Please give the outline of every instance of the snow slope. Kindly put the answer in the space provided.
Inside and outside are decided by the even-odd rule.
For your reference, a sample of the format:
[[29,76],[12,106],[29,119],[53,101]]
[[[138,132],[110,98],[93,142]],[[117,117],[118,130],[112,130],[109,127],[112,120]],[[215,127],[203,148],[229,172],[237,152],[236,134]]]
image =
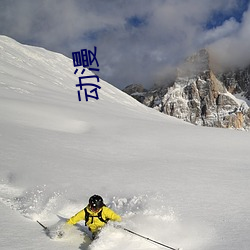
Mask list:
[[[38,220],[53,228],[59,220],[58,215],[68,218],[84,207],[87,203],[89,196],[96,193],[102,195],[107,205],[113,209],[123,217],[123,226],[138,233],[173,247],[180,247],[186,250],[221,250],[250,249],[250,200],[250,181],[249,150],[250,136],[248,132],[199,127],[185,123],[144,106],[106,82],[100,80],[99,100],[78,101],[76,84],[79,76],[73,74],[74,68],[71,60],[61,55],[39,48],[22,45],[7,37],[0,35],[0,198],[1,224],[0,249],[79,249],[102,250],[106,249],[137,250],[163,249],[157,245],[109,225],[102,232],[99,239],[92,244],[84,234],[85,229],[83,223],[68,230],[63,239],[50,239],[36,222]],[[88,71],[85,75],[93,73]]]

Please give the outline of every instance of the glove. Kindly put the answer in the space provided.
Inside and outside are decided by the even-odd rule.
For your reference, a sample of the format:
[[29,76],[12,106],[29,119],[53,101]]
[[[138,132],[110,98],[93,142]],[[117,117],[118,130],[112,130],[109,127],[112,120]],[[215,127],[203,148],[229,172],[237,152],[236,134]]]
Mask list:
[[57,238],[62,238],[65,233],[64,231],[60,230],[56,232],[57,236]]
[[62,225],[60,225],[58,226],[56,232],[56,237],[58,238],[62,238],[65,234],[71,227],[72,226],[66,223]]

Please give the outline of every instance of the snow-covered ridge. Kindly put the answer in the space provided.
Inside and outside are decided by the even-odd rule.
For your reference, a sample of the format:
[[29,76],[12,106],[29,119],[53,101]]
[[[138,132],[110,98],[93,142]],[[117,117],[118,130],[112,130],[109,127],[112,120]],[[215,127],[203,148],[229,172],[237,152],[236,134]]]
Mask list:
[[[75,96],[77,100],[77,88],[74,86],[79,83],[77,78],[80,76],[89,76],[94,74],[87,69],[86,68],[84,75],[74,75],[75,68],[73,66],[72,60],[58,53],[52,52],[38,47],[23,45],[8,37],[4,36],[0,36],[0,68],[1,78],[0,83],[4,89],[8,89],[17,93],[35,95],[39,90],[43,91],[37,95],[41,96],[43,92],[48,91],[44,94],[48,93],[52,90],[52,86],[56,87],[55,89],[57,92],[71,94]],[[140,105],[121,91],[101,79],[98,84],[102,87],[99,94],[100,100],[106,100],[112,102],[118,102],[130,106],[140,106]],[[88,82],[93,83],[97,83],[95,79],[88,79]],[[19,81],[15,81],[16,78]]]
[[[72,118],[72,111],[68,110],[67,105],[72,104],[87,105],[84,96],[84,91],[82,91],[82,101],[78,102],[77,90],[80,90],[74,85],[78,84],[78,76],[74,74],[74,69],[72,60],[60,54],[48,51],[42,48],[23,45],[10,38],[4,36],[0,36],[0,71],[1,77],[0,81],[1,95],[2,103],[1,107],[2,111],[8,107],[10,113],[3,115],[2,120],[9,120],[13,119],[19,123],[24,125],[53,130],[75,133],[80,133],[87,130],[92,126],[86,121]],[[131,109],[137,107],[145,110],[144,106],[139,104],[132,98],[108,83],[100,79],[99,101],[93,105],[101,105],[106,101],[110,106],[121,105]],[[56,102],[60,101],[66,107],[63,113],[55,106],[47,105],[46,98]],[[86,68],[84,76],[94,75]],[[87,81],[96,84],[96,78]],[[93,99],[89,99],[89,103],[93,103]],[[19,101],[21,95],[22,102]],[[39,99],[39,104],[35,103]],[[33,105],[29,105],[32,101]]]

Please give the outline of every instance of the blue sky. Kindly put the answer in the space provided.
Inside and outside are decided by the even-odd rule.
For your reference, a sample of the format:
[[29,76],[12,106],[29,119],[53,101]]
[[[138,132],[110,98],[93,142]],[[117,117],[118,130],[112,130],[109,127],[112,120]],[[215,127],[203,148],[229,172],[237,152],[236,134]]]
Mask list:
[[47,49],[62,53],[70,57],[72,52],[87,48],[91,50],[97,46],[97,56],[100,67],[99,76],[120,88],[132,83],[141,83],[148,87],[157,82],[166,82],[173,70],[183,59],[202,48],[209,48],[216,57],[216,60],[224,64],[249,64],[250,38],[250,19],[249,0],[139,0],[46,0],[42,1],[24,0],[0,0],[0,34],[9,36],[20,42],[43,47]]
[[209,29],[215,28],[218,26],[222,26],[225,21],[233,17],[236,21],[240,23],[242,22],[243,14],[247,11],[249,3],[249,0],[240,0],[239,2],[238,0],[237,6],[234,8],[229,12],[224,13],[223,10],[217,10],[211,13],[211,18],[207,21],[206,28]]

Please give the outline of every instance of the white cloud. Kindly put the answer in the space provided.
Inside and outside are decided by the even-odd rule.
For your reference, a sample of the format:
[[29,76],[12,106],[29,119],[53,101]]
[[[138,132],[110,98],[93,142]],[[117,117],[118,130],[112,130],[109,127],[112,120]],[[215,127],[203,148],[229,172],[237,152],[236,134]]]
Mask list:
[[[91,49],[97,45],[97,55],[100,65],[100,76],[121,88],[132,82],[139,82],[147,85],[151,84],[156,80],[156,76],[162,79],[166,68],[171,68],[181,60],[202,47],[211,43],[220,50],[223,43],[230,47],[240,39],[243,45],[243,39],[249,39],[249,26],[245,25],[248,19],[246,14],[241,25],[233,18],[226,21],[220,26],[212,30],[207,31],[204,27],[216,11],[220,11],[229,15],[237,6],[238,0],[199,0],[157,0],[153,1],[149,0],[126,0],[74,0],[70,1],[60,0],[35,1],[29,0],[15,1],[2,0],[0,4],[0,33],[8,35],[22,42],[29,43],[45,47],[71,56],[71,52],[86,48]],[[143,25],[135,26],[128,22],[133,17],[137,17],[144,21]],[[231,34],[238,34],[238,38],[231,36]],[[247,47],[246,43],[243,48]]]
[[237,28],[232,33],[225,37],[221,39],[216,40],[215,42],[210,45],[210,49],[216,57],[217,62],[226,66],[245,66],[250,64],[250,57],[249,53],[250,49],[250,8],[248,11],[244,13],[244,15],[241,23],[239,23]]
[[215,41],[217,41],[226,37],[231,36],[237,32],[240,26],[240,25],[233,17],[228,20],[225,21],[222,25],[215,28],[209,30],[205,30],[200,39],[201,44],[210,44]]

